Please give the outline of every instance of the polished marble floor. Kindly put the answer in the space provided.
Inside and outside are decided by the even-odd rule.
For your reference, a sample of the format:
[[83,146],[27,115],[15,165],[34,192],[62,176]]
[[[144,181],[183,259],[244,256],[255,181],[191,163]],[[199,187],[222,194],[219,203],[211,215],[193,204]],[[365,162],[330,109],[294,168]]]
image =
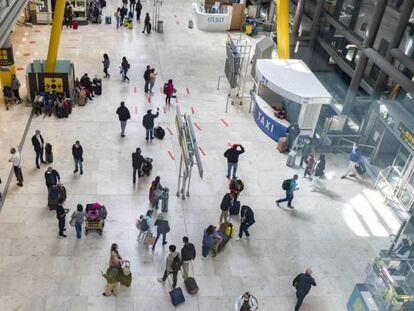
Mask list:
[[[198,296],[186,296],[186,301],[178,310],[204,311],[233,310],[236,297],[248,289],[259,299],[260,310],[277,311],[293,310],[295,295],[291,282],[296,274],[312,266],[318,287],[313,288],[303,304],[302,311],[343,311],[355,283],[363,280],[365,266],[389,241],[388,235],[396,231],[400,224],[367,181],[340,180],[339,176],[346,167],[346,156],[328,154],[326,179],[322,180],[325,191],[310,192],[308,180],[302,179],[294,202],[295,210],[278,209],[273,202],[283,194],[280,185],[283,180],[300,170],[285,167],[286,156],[278,153],[275,144],[257,128],[247,106],[230,106],[229,112],[225,114],[226,86],[216,91],[217,80],[224,70],[226,34],[201,32],[187,27],[188,19],[192,17],[190,0],[163,2],[161,17],[164,21],[164,34],[143,35],[139,26],[132,30],[115,29],[114,25],[92,25],[74,30],[63,30],[59,58],[73,60],[77,76],[87,73],[101,75],[101,55],[106,52],[111,58],[111,79],[103,81],[103,95],[83,107],[76,107],[68,119],[35,117],[31,121],[22,151],[25,184],[23,188],[16,187],[13,177],[0,216],[0,310],[50,311],[61,310],[82,311],[173,310],[168,297],[169,287],[156,282],[163,271],[167,249],[158,245],[154,253],[136,242],[135,220],[148,209],[148,190],[151,178],[143,178],[136,187],[132,185],[130,156],[136,147],[141,147],[144,155],[154,158],[154,169],[151,177],[161,176],[162,184],[176,192],[179,150],[174,122],[176,103],[162,111],[157,121],[167,130],[165,140],[146,144],[141,123],[143,113],[149,108],[164,107],[164,98],[160,91],[163,81],[172,78],[178,91],[178,106],[197,123],[196,134],[201,148],[205,176],[202,180],[194,173],[190,198],[183,201],[172,195],[168,214],[171,230],[166,240],[181,247],[181,236],[188,235],[201,255],[202,229],[219,221],[219,203],[228,186],[225,176],[226,163],[223,154],[229,143],[242,143],[247,152],[240,158],[239,177],[245,181],[246,188],[240,197],[241,203],[250,205],[255,212],[256,224],[250,229],[252,237],[249,241],[231,241],[218,257],[204,261],[198,256],[191,268],[200,288]],[[78,241],[72,227],[68,226],[66,239],[58,238],[55,214],[47,209],[47,192],[43,176],[46,166],[37,171],[34,162],[34,154],[30,139],[36,129],[40,129],[46,141],[54,146],[54,167],[59,171],[69,195],[64,207],[74,209],[77,203],[100,202],[107,206],[109,214],[102,238],[92,233]],[[30,112],[29,107],[17,106],[8,111],[0,107],[0,175],[5,182],[10,171],[8,149],[21,143]],[[118,297],[105,298],[101,295],[106,283],[99,273],[107,268],[110,244],[118,242],[121,255],[132,262],[133,281],[130,288],[122,288]],[[12,35],[18,67],[25,68],[30,59],[46,57],[49,26],[35,26],[31,28],[17,27]],[[142,74],[147,64],[154,66],[159,73],[151,103],[144,95]],[[84,176],[74,175],[70,146],[79,139],[84,149]],[[119,124],[115,111],[121,100],[125,101],[132,114],[125,138],[121,138]],[[118,69],[123,55],[131,62],[130,83],[122,83]],[[107,1],[109,6],[104,15],[112,15],[115,1]],[[18,76],[24,83],[24,71],[18,71]],[[184,286],[180,277],[178,285]]]

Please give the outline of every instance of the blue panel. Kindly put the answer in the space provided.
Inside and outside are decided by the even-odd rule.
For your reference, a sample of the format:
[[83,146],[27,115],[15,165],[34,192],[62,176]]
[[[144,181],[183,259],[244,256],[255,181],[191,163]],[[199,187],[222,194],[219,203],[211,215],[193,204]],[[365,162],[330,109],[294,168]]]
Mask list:
[[264,113],[258,104],[254,105],[253,116],[254,118],[256,123],[263,132],[271,138],[276,141],[278,141],[280,137],[282,137],[286,136],[286,133],[287,127],[286,127],[275,120],[271,118],[265,113]]

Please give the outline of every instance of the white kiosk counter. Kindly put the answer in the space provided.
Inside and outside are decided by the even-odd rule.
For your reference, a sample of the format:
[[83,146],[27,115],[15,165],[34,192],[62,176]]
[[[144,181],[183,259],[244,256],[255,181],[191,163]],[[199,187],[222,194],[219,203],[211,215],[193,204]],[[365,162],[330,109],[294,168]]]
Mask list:
[[197,24],[199,30],[216,32],[221,31],[219,32],[224,32],[230,29],[231,22],[232,16],[232,10],[231,6],[228,6],[228,11],[226,14],[220,13],[208,13],[204,12],[203,7],[196,3],[192,3],[194,11],[196,16]]
[[[253,113],[256,123],[263,132],[276,141],[281,137],[286,136],[286,131],[292,122],[296,122],[301,130],[301,136],[313,136],[318,121],[321,108],[323,104],[330,104],[332,98],[330,94],[303,61],[295,59],[288,60],[258,59],[256,65],[256,76],[258,84],[252,95],[254,106]],[[278,118],[275,114],[277,109],[283,107],[286,113],[286,118],[282,119]]]

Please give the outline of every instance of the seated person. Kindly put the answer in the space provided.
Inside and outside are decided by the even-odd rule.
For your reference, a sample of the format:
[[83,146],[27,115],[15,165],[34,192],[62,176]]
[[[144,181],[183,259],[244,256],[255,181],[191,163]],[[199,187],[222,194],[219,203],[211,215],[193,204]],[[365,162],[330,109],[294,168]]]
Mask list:
[[274,113],[277,118],[280,119],[286,119],[286,111],[283,107],[281,110],[279,110]]
[[391,256],[393,256],[402,259],[406,259],[409,257],[411,248],[408,240],[404,238],[401,242],[393,251]]

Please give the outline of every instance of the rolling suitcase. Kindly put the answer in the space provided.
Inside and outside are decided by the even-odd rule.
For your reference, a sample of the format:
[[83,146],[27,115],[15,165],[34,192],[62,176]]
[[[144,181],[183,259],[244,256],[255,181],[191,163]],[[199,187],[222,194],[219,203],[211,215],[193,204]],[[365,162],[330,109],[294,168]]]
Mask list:
[[241,207],[240,201],[235,201],[232,206],[231,206],[229,211],[230,215],[238,215],[240,211],[240,205]]
[[199,288],[194,278],[192,277],[187,277],[184,281],[186,289],[188,292],[188,293],[192,295],[197,294]]
[[171,296],[171,301],[174,306],[176,306],[180,304],[185,302],[185,299],[181,288],[180,287],[176,287],[178,288],[173,289],[169,292],[170,298]]
[[87,97],[86,96],[86,90],[81,90],[78,95],[78,105],[81,106],[85,106],[86,104]]
[[78,29],[78,21],[72,21],[72,25],[71,25],[74,30]]
[[106,16],[105,19],[105,24],[111,24],[111,16]]
[[291,150],[288,155],[288,156],[286,164],[288,167],[293,167],[295,164],[297,154],[296,150]]
[[217,234],[220,236],[221,240],[221,241],[218,247],[218,252],[219,252],[223,249],[230,239],[227,235],[219,230],[218,232],[217,230]]
[[278,141],[277,150],[281,153],[285,153],[287,149],[287,139],[286,137],[282,137],[281,138],[280,137]]
[[53,159],[52,146],[50,143],[47,143],[45,147],[45,159],[47,163],[53,163]]
[[154,128],[154,136],[158,139],[162,140],[163,139],[165,135],[165,130],[160,126],[158,126]]
[[93,90],[96,95],[102,95],[102,83],[101,79],[97,78],[94,78],[93,81]]
[[67,196],[66,188],[62,185],[60,183],[57,187],[58,191],[58,197],[61,202],[64,202],[66,200]]
[[57,187],[55,186],[53,186],[49,193],[48,198],[48,204],[49,210],[53,210],[56,209],[57,203],[58,205],[59,195],[59,191]]

